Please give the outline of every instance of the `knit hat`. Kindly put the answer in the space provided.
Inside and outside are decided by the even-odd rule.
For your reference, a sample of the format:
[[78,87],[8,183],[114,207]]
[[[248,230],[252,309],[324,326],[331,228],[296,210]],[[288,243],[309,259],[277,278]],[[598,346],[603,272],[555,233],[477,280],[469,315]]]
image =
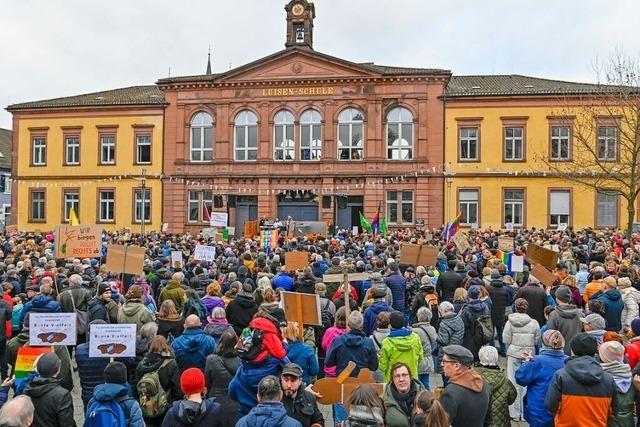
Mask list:
[[129,288],[129,289],[124,297],[128,300],[133,299],[141,299],[144,293],[144,290],[142,286],[138,285],[134,285]]
[[480,296],[480,290],[478,286],[477,285],[473,285],[469,287],[468,292],[468,298],[471,299],[478,299]]
[[39,375],[46,378],[51,378],[59,372],[61,365],[61,359],[53,352],[49,352],[51,353],[46,353],[39,357],[36,363],[36,369]]
[[404,320],[404,315],[399,311],[395,311],[390,314],[390,325],[392,329],[399,329],[403,328],[405,323]]
[[555,296],[557,301],[565,303],[569,303],[571,300],[571,291],[568,286],[563,286],[559,287],[556,291]]
[[543,335],[542,340],[543,344],[547,347],[553,349],[560,350],[558,349],[563,349],[565,345],[565,341],[563,336],[560,331],[556,330],[548,329]]
[[122,384],[127,384],[127,369],[123,362],[112,362],[107,365],[104,370],[104,374],[105,382],[109,383]]
[[631,287],[632,285],[631,280],[627,277],[622,277],[618,279],[618,288],[622,289]]
[[576,335],[572,340],[570,346],[572,351],[575,356],[594,356],[598,350],[598,343],[594,337],[584,332],[583,332]]
[[640,318],[635,318],[631,323],[631,329],[635,337],[636,336],[640,336]]
[[104,283],[101,283],[98,287],[98,295],[101,295],[106,292],[111,292],[111,290],[108,284]]
[[603,363],[618,362],[623,362],[625,349],[623,345],[616,341],[609,341],[601,344],[599,348],[599,352],[600,358]]
[[596,313],[591,313],[585,317],[580,319],[582,323],[590,325],[593,330],[604,330],[606,326],[606,322],[604,318],[600,315]]
[[373,297],[376,298],[382,298],[386,297],[386,286],[382,284],[379,284],[375,286],[373,292]]
[[479,351],[479,360],[481,365],[488,366],[498,366],[498,353],[495,347],[488,345],[484,345],[486,346],[481,347]]
[[184,395],[187,396],[195,394],[202,392],[206,388],[204,375],[200,369],[196,368],[190,368],[185,370],[182,374],[180,378],[180,383],[181,389]]

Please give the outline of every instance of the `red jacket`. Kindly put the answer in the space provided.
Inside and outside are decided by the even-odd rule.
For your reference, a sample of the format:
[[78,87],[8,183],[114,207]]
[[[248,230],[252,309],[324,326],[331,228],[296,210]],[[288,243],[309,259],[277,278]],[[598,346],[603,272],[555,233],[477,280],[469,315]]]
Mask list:
[[[11,316],[9,316],[8,320],[5,321],[6,332],[7,336],[7,341],[12,335],[12,325]],[[2,298],[9,306],[12,310],[13,309],[14,303],[8,291],[5,291]]]
[[283,359],[286,357],[287,353],[284,347],[280,332],[276,326],[270,319],[259,317],[252,320],[249,325],[249,328],[261,330],[263,333],[262,346],[263,350],[261,352],[254,360],[256,363],[266,359],[268,356],[272,356],[278,359]]
[[633,337],[625,349],[625,354],[628,360],[628,362],[632,371],[640,360],[640,337]]

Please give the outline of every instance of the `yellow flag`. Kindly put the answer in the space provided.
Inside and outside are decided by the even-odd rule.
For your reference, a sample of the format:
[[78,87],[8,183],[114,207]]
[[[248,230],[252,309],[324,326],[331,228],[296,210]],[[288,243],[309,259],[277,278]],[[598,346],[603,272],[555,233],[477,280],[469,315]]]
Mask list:
[[78,218],[75,211],[73,207],[71,207],[69,214],[69,225],[74,226],[80,225]]

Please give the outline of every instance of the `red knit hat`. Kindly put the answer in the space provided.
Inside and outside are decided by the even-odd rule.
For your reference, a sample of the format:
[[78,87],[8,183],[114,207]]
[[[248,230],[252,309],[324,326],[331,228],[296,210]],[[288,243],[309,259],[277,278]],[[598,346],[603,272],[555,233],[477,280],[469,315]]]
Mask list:
[[194,394],[200,393],[206,388],[205,384],[205,380],[203,372],[197,368],[189,368],[183,372],[180,378],[180,383],[181,389],[184,395],[187,396]]

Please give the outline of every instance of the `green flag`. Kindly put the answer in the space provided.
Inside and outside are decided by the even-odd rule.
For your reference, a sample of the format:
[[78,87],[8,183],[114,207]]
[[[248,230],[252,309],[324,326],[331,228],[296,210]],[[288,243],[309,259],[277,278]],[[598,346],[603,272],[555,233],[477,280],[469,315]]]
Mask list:
[[386,238],[387,236],[388,231],[388,227],[386,217],[383,217],[380,222],[380,232],[382,236]]
[[228,241],[229,239],[229,229],[226,227],[224,227],[222,232],[222,236],[224,241]]
[[360,224],[364,231],[366,231],[370,233],[372,232],[372,229],[370,224],[361,212],[359,212],[360,222]]

